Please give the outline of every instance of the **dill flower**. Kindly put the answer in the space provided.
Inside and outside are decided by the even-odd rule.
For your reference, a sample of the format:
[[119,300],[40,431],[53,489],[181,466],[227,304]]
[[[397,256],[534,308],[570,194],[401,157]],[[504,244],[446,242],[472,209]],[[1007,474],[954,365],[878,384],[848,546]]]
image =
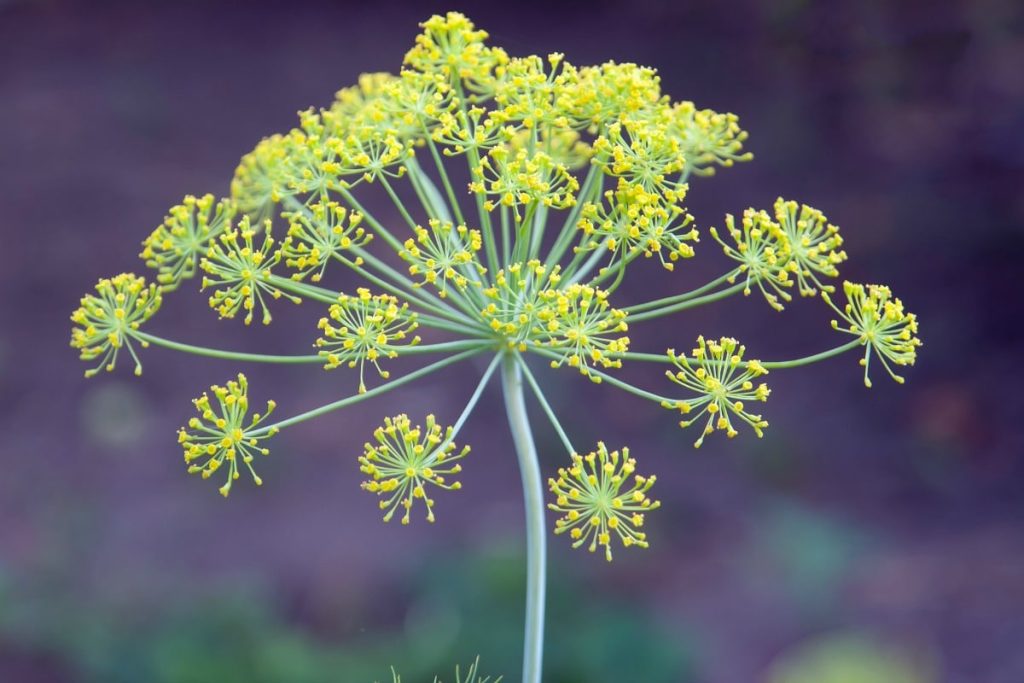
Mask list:
[[[358,176],[355,182],[364,181],[371,183],[383,177],[401,178],[406,172],[406,167],[400,164],[412,156],[411,148],[391,131],[374,126],[368,126],[341,139],[332,139],[330,143],[338,154],[338,160],[326,166],[328,172],[338,176]],[[345,181],[350,185],[355,183]]]
[[207,275],[203,277],[202,288],[212,287],[217,290],[209,297],[209,305],[217,311],[221,318],[234,318],[240,309],[246,312],[245,325],[251,324],[257,304],[262,310],[262,324],[269,324],[272,319],[266,300],[267,295],[275,300],[283,297],[297,304],[302,301],[299,297],[285,292],[272,281],[272,268],[284,257],[281,248],[276,248],[270,221],[266,221],[262,244],[257,248],[254,243],[255,231],[248,216],[243,216],[236,227],[229,229],[211,243],[206,256],[200,263],[200,267]]
[[659,75],[655,69],[630,63],[607,62],[601,65],[580,68],[575,82],[568,87],[562,98],[563,105],[576,126],[594,132],[602,130],[609,124],[623,117],[633,116],[656,105],[662,98]]
[[206,392],[192,402],[200,416],[189,419],[187,428],[179,428],[178,441],[182,446],[189,474],[199,474],[206,480],[227,463],[228,470],[226,482],[218,489],[223,496],[228,497],[233,482],[240,477],[239,459],[245,465],[257,486],[262,485],[262,480],[255,472],[252,463],[256,455],[268,455],[270,451],[259,443],[278,433],[276,428],[262,431],[256,429],[276,408],[274,401],[268,401],[264,414],[255,413],[247,420],[249,408],[248,397],[248,382],[244,374],[239,373],[237,379],[228,381],[226,386],[211,385],[214,402]]
[[[558,94],[576,78],[575,68],[565,63],[563,54],[553,52],[545,60],[535,55],[522,58],[514,58],[497,70],[498,76],[494,91],[494,100],[497,107],[490,115],[502,124],[520,124],[524,130],[549,130],[553,128],[568,129],[571,121],[558,103]],[[545,63],[551,68],[545,69]]]
[[489,198],[484,205],[488,211],[493,211],[498,205],[512,208],[517,221],[522,219],[519,207],[529,204],[533,205],[540,204],[548,208],[565,209],[575,204],[575,193],[579,188],[579,183],[564,165],[555,163],[550,156],[542,152],[529,153],[527,149],[518,149],[513,152],[506,147],[494,147],[473,171],[478,179],[470,183],[470,191]]
[[621,261],[627,263],[640,254],[648,258],[657,255],[663,267],[671,271],[679,259],[691,258],[695,252],[690,242],[700,241],[696,228],[685,229],[692,224],[692,217],[676,204],[666,202],[660,195],[649,192],[620,178],[616,189],[605,192],[603,203],[587,202],[582,209],[578,227],[588,237],[579,248],[585,250],[606,249],[612,256],[606,267],[610,267]]
[[558,469],[558,477],[547,480],[556,502],[548,504],[549,509],[564,514],[556,522],[554,532],[558,534],[568,532],[573,540],[572,547],[577,548],[589,542],[588,550],[594,553],[599,545],[604,547],[607,561],[612,561],[612,534],[617,535],[624,547],[648,548],[646,534],[639,530],[643,527],[646,512],[659,508],[660,503],[649,498],[647,493],[656,481],[656,477],[635,475],[636,461],[629,456],[629,448],[609,452],[603,442],[598,442],[597,450],[584,455],[572,454],[572,467]]
[[259,221],[272,216],[274,207],[286,194],[290,194],[285,178],[289,161],[289,142],[287,136],[276,134],[261,140],[253,150],[242,157],[232,179],[230,189],[231,197],[238,209]]
[[[281,253],[287,265],[298,270],[292,277],[297,280],[311,274],[311,280],[317,283],[321,278],[328,264],[332,259],[349,260],[344,253],[364,246],[373,240],[373,234],[367,232],[361,225],[363,218],[362,214],[356,211],[348,212],[346,208],[333,201],[318,201],[306,210],[282,213],[283,217],[291,221],[288,233],[289,240],[282,245]],[[357,266],[362,264],[363,258],[356,256],[349,261]]]
[[[404,248],[398,255],[410,265],[408,270],[411,275],[424,278],[416,286],[428,283],[436,287],[440,297],[446,298],[448,294],[448,282],[453,283],[458,290],[464,290],[470,282],[469,277],[476,278],[487,270],[474,258],[483,246],[480,230],[470,230],[463,224],[456,226],[449,220],[429,219],[427,229],[417,225],[414,238],[409,238],[404,243]],[[475,285],[480,283],[474,279]]]
[[444,17],[436,15],[419,25],[425,30],[416,37],[416,44],[405,56],[404,65],[421,72],[442,74],[455,88],[467,87],[471,92],[488,93],[493,89],[495,68],[507,62],[508,58],[503,50],[486,46],[484,42],[488,37],[488,32],[477,29],[467,17],[457,12],[448,12]]
[[[322,349],[319,353],[325,360],[325,369],[334,369],[344,363],[350,368],[359,367],[359,393],[365,393],[364,368],[366,361],[371,362],[381,377],[386,379],[391,375],[378,364],[380,359],[397,357],[403,341],[418,327],[415,313],[410,313],[408,303],[400,303],[396,297],[387,294],[373,295],[367,288],[358,288],[356,296],[340,295],[337,303],[329,308],[329,318],[321,318],[317,327],[324,333],[316,342],[316,346]],[[416,335],[405,346],[417,345],[421,339]],[[333,326],[331,320],[339,324]]]
[[739,228],[735,225],[733,215],[727,215],[725,219],[726,229],[734,244],[728,244],[719,235],[715,227],[708,228],[712,237],[721,244],[726,255],[740,264],[735,274],[728,279],[733,283],[741,275],[745,277],[744,295],[749,295],[752,290],[752,285],[756,285],[772,308],[780,311],[785,307],[780,300],[788,302],[793,298],[785,289],[794,285],[787,267],[789,250],[788,237],[781,227],[765,211],[757,211],[751,208],[744,211]]
[[573,284],[563,288],[546,290],[539,295],[544,305],[536,316],[542,327],[542,343],[558,352],[561,358],[550,363],[555,369],[565,363],[599,383],[601,378],[591,374],[591,365],[607,368],[620,368],[622,362],[613,356],[628,351],[629,337],[616,335],[627,331],[626,313],[610,307],[607,292],[588,285]]
[[235,211],[231,200],[222,200],[215,205],[213,195],[207,194],[200,198],[188,194],[180,204],[172,207],[161,225],[156,228],[144,242],[140,258],[144,259],[147,266],[158,270],[157,279],[164,291],[171,291],[177,288],[182,280],[194,277],[199,257],[205,254],[211,241],[218,236],[229,225]]
[[461,465],[456,462],[469,454],[471,448],[467,445],[459,451],[453,441],[454,435],[452,426],[443,430],[432,414],[426,417],[425,426],[413,426],[406,414],[385,419],[384,425],[375,430],[373,436],[376,444],[367,442],[364,446],[364,453],[359,459],[360,471],[371,477],[362,483],[362,488],[381,497],[379,508],[385,511],[384,521],[388,523],[399,508],[403,509],[402,524],[409,524],[412,508],[417,500],[422,500],[426,508],[427,522],[435,522],[434,508],[435,501],[427,495],[427,485],[446,490],[460,490],[461,483],[447,479],[461,472]]
[[740,128],[735,114],[719,113],[709,109],[698,109],[693,102],[683,101],[673,105],[668,133],[679,140],[686,163],[686,169],[694,175],[709,176],[714,174],[715,166],[730,167],[736,162],[744,162],[753,159],[752,153],[742,151],[743,145],[749,134]]
[[142,375],[142,366],[132,344],[134,338],[144,349],[149,343],[136,337],[139,327],[158,311],[162,302],[161,292],[155,284],[147,285],[144,278],[133,274],[123,273],[111,278],[100,279],[95,288],[96,294],[87,294],[81,298],[79,307],[70,315],[73,324],[71,346],[80,350],[80,360],[89,361],[100,359],[99,365],[85,372],[86,377],[95,376],[102,368],[111,371],[115,368],[118,355],[122,348],[126,348],[135,362],[135,375]]
[[837,277],[839,273],[836,265],[846,260],[847,256],[840,248],[843,242],[837,226],[830,224],[822,213],[812,207],[780,198],[775,201],[774,209],[777,221],[786,236],[788,268],[795,276],[800,293],[805,296],[812,296],[820,289],[827,292],[834,292],[834,286],[823,284],[817,276]]
[[481,317],[493,331],[502,337],[510,348],[517,348],[522,351],[527,350],[526,342],[536,337],[543,328],[539,316],[546,304],[540,300],[542,291],[556,289],[561,278],[559,266],[548,269],[537,260],[530,260],[526,264],[515,263],[495,273],[493,286],[481,288],[486,302],[480,312]]
[[916,359],[916,350],[922,343],[917,336],[918,326],[916,315],[905,311],[901,300],[892,296],[891,290],[887,286],[855,284],[847,281],[842,285],[847,302],[840,310],[826,293],[822,295],[831,307],[837,312],[844,322],[833,320],[832,325],[834,329],[856,336],[865,347],[865,355],[859,362],[864,368],[864,384],[870,388],[872,384],[868,374],[872,351],[876,354],[889,375],[898,383],[904,383],[904,378],[893,371],[892,366],[912,366]]
[[666,352],[678,370],[666,372],[666,376],[675,383],[696,393],[697,397],[664,402],[663,407],[679,410],[683,415],[693,415],[679,424],[686,428],[707,414],[708,418],[703,431],[693,446],[700,448],[706,436],[717,430],[724,430],[729,438],[735,437],[738,433],[733,424],[733,417],[749,425],[759,437],[763,436],[763,429],[769,425],[761,416],[747,412],[745,401],[766,401],[770,391],[766,383],[755,384],[755,380],[768,373],[758,360],[743,361],[745,348],[734,339],[725,337],[707,342],[702,335],[698,340],[698,347],[693,349],[689,358],[670,349]]
[[444,145],[443,154],[449,158],[473,152],[480,154],[507,140],[510,133],[497,122],[484,107],[475,106],[470,108],[465,112],[443,112],[438,117],[436,126],[431,132],[431,140]]
[[686,164],[679,138],[668,135],[664,127],[649,121],[627,120],[610,124],[605,135],[598,137],[593,146],[595,163],[611,176],[623,178],[651,193],[661,194],[669,202],[680,201],[685,195],[687,185],[678,179]]

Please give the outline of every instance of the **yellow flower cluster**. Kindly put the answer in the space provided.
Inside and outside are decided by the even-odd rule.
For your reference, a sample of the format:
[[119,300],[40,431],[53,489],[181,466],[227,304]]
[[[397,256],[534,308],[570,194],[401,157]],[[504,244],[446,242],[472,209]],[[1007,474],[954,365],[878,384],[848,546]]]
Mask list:
[[469,184],[470,190],[480,195],[494,198],[486,201],[484,205],[489,212],[499,205],[512,208],[517,221],[523,218],[519,207],[529,204],[535,206],[539,204],[549,208],[564,209],[575,204],[575,193],[579,188],[579,183],[563,164],[556,163],[549,155],[538,151],[531,155],[528,149],[520,148],[513,151],[507,147],[493,147],[474,169],[477,179]]
[[825,292],[823,297],[845,322],[832,321],[833,328],[857,337],[865,347],[865,354],[860,362],[864,369],[864,382],[867,387],[873,386],[868,374],[871,355],[873,350],[890,376],[897,382],[903,384],[904,378],[893,371],[891,365],[902,366],[912,366],[916,359],[916,350],[922,343],[917,336],[918,326],[916,315],[905,311],[901,300],[893,297],[889,287],[878,285],[866,285],[844,282],[843,289],[848,302],[840,310]]
[[257,304],[262,311],[262,324],[268,324],[273,320],[267,304],[266,297],[277,299],[284,297],[297,304],[302,301],[299,297],[285,292],[272,282],[272,269],[283,257],[282,251],[275,248],[275,241],[271,233],[271,222],[267,220],[262,242],[257,249],[254,240],[256,233],[248,216],[243,216],[236,228],[230,228],[210,244],[206,257],[200,262],[200,267],[206,274],[201,285],[204,290],[211,287],[216,289],[209,299],[209,305],[217,311],[222,318],[233,318],[241,309],[246,312],[244,320],[246,326],[252,322]]
[[538,315],[545,305],[540,299],[541,292],[550,289],[556,289],[561,278],[558,266],[548,269],[537,260],[531,260],[525,264],[515,263],[495,273],[493,285],[482,289],[486,302],[480,312],[482,318],[494,332],[504,339],[509,347],[527,350],[526,342],[534,337],[540,328]]
[[607,561],[612,561],[612,535],[617,536],[624,547],[648,548],[646,533],[640,530],[644,524],[646,513],[659,507],[660,503],[650,498],[647,493],[657,480],[655,476],[646,477],[635,474],[636,461],[629,456],[629,448],[609,452],[603,442],[598,442],[597,450],[582,456],[574,453],[571,467],[558,469],[558,477],[547,480],[549,488],[556,500],[547,507],[564,515],[556,521],[555,534],[568,532],[573,540],[573,547],[577,548],[589,542],[588,550],[593,553],[599,545],[604,547]]
[[716,430],[724,430],[729,438],[738,435],[731,418],[735,417],[749,425],[760,438],[768,424],[761,416],[747,412],[745,401],[766,401],[770,391],[766,383],[755,384],[755,380],[767,374],[767,370],[756,360],[743,361],[745,348],[734,339],[725,337],[707,342],[701,335],[697,348],[693,349],[689,358],[670,349],[666,352],[678,370],[666,372],[667,377],[675,383],[696,393],[697,397],[664,402],[664,407],[678,410],[689,418],[680,422],[680,427],[688,427],[706,414],[708,418],[702,433],[693,446],[700,448],[705,437]]
[[452,283],[460,291],[465,290],[469,283],[480,284],[479,277],[487,271],[474,257],[482,247],[482,236],[479,230],[470,230],[463,224],[456,226],[449,220],[430,219],[427,228],[416,226],[415,237],[406,240],[399,256],[410,264],[408,270],[411,275],[423,279],[415,285],[430,284],[437,288],[440,298],[448,297],[448,284]]
[[814,296],[819,289],[830,293],[835,288],[822,282],[820,277],[837,277],[839,273],[837,266],[848,258],[840,248],[843,242],[837,226],[830,224],[821,212],[809,206],[780,198],[774,204],[774,220],[767,212],[749,209],[744,212],[740,226],[736,226],[732,215],[726,215],[726,229],[734,244],[727,243],[713,227],[710,234],[722,245],[725,254],[740,264],[737,273],[729,281],[734,282],[740,274],[745,276],[744,294],[750,294],[752,284],[756,284],[770,305],[777,310],[783,310],[782,301],[790,301],[792,296],[785,290],[796,283],[802,296]]
[[[142,366],[131,343],[141,325],[160,309],[162,300],[159,288],[154,284],[147,285],[144,278],[128,273],[123,273],[114,277],[99,280],[95,288],[96,294],[87,294],[81,298],[79,307],[70,315],[73,324],[71,346],[79,350],[81,360],[90,361],[100,358],[100,364],[84,373],[86,377],[91,377],[103,369],[111,371],[115,368],[118,355],[122,348],[126,348],[135,362],[135,375],[142,375]],[[141,346],[147,347],[148,343],[144,340],[138,340]]]
[[[379,359],[398,357],[400,345],[418,326],[415,313],[410,313],[408,303],[400,303],[396,297],[387,294],[373,295],[367,288],[358,288],[356,296],[340,295],[337,303],[329,308],[329,317],[319,319],[318,327],[322,332],[315,345],[321,349],[319,353],[325,360],[325,369],[334,369],[345,363],[349,368],[359,367],[359,393],[365,393],[364,366],[367,361],[373,364],[380,376],[386,379],[390,373],[379,366]],[[420,338],[415,335],[405,346],[419,344]]]
[[444,17],[436,15],[421,24],[423,32],[416,37],[416,44],[405,56],[404,62],[407,67],[420,72],[441,74],[454,87],[460,90],[464,87],[472,92],[490,94],[494,87],[496,68],[508,62],[508,55],[501,49],[487,46],[483,43],[488,37],[487,32],[476,28],[468,18],[458,12],[449,12]]
[[561,358],[550,363],[552,367],[559,367],[564,363],[578,370],[596,383],[600,383],[601,377],[591,374],[591,365],[607,368],[619,368],[623,363],[614,356],[627,352],[630,338],[618,334],[627,332],[626,313],[610,307],[607,292],[591,286],[576,283],[562,288],[541,291],[539,299],[541,304],[536,317],[540,324],[540,342],[558,352]]
[[228,469],[227,480],[219,490],[223,496],[228,497],[233,482],[240,477],[239,460],[245,465],[257,486],[262,485],[262,480],[255,472],[252,463],[256,455],[268,455],[270,451],[259,443],[276,434],[277,430],[272,428],[263,432],[257,432],[257,427],[274,411],[276,404],[269,400],[264,414],[255,413],[247,420],[249,407],[247,378],[241,372],[235,380],[229,381],[226,386],[215,385],[211,387],[216,403],[211,402],[209,395],[205,393],[192,402],[200,416],[191,418],[187,427],[179,429],[178,436],[190,474],[198,473],[206,480],[227,463]]
[[200,198],[188,194],[181,203],[171,208],[163,222],[144,241],[140,258],[144,259],[147,266],[158,270],[157,279],[163,291],[171,291],[177,288],[181,281],[194,276],[199,258],[206,253],[211,241],[217,237],[229,226],[235,212],[234,206],[230,200],[222,200],[214,205],[214,195],[208,194]]
[[687,186],[680,178],[686,162],[679,139],[669,134],[667,127],[650,121],[626,119],[611,124],[604,135],[598,137],[594,143],[594,162],[609,175],[621,178],[649,193],[661,195],[670,204],[685,198]]
[[458,462],[471,451],[468,445],[457,451],[452,426],[443,430],[432,414],[426,417],[425,426],[413,426],[407,415],[402,414],[391,418],[385,418],[384,425],[374,431],[375,444],[367,442],[364,446],[364,453],[359,459],[361,472],[370,477],[362,483],[362,488],[380,497],[379,508],[385,511],[384,521],[389,522],[397,510],[402,509],[401,524],[409,524],[411,511],[416,501],[421,500],[425,504],[427,522],[435,522],[434,501],[427,493],[427,485],[446,490],[459,490],[462,483],[448,479],[462,471]]
[[604,248],[612,255],[606,267],[611,267],[620,262],[628,263],[641,254],[647,258],[657,255],[663,267],[671,271],[679,259],[691,258],[695,253],[691,242],[699,241],[698,231],[691,226],[692,218],[682,207],[665,201],[659,194],[648,192],[642,187],[620,179],[617,188],[604,193],[604,201],[597,203],[589,202],[583,205],[578,227],[586,237],[578,248],[587,251]]
[[319,282],[331,259],[348,260],[356,266],[363,264],[363,257],[356,256],[350,259],[342,254],[367,245],[374,237],[362,227],[363,215],[357,211],[349,212],[337,202],[327,201],[318,201],[308,208],[282,214],[290,223],[288,234],[289,240],[282,245],[281,253],[287,265],[298,270],[293,279],[300,280],[310,274],[312,282]]
[[708,176],[715,174],[715,166],[730,167],[736,162],[745,162],[754,158],[751,153],[742,151],[743,144],[749,135],[739,127],[737,115],[730,113],[721,113],[708,109],[698,109],[690,100],[673,104],[667,133],[678,140],[685,158],[687,171],[693,175]]

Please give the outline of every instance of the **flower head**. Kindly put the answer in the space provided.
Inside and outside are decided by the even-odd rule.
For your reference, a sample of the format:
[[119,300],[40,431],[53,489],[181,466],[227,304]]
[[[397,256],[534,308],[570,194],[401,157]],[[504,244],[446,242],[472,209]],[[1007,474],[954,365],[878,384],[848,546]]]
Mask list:
[[666,352],[678,370],[665,373],[674,382],[698,395],[692,398],[664,402],[664,407],[678,410],[689,418],[679,423],[684,429],[707,414],[707,419],[703,432],[694,445],[699,449],[705,437],[717,430],[723,430],[731,439],[738,433],[733,424],[733,417],[748,424],[760,438],[768,424],[762,417],[747,411],[745,401],[766,401],[770,391],[766,383],[755,384],[755,380],[767,374],[767,370],[756,360],[743,361],[745,348],[734,339],[725,337],[707,342],[701,335],[697,348],[693,349],[689,358],[670,349]]
[[283,214],[290,222],[288,233],[289,240],[283,245],[281,250],[287,266],[299,270],[292,279],[300,279],[311,274],[312,282],[318,282],[331,259],[349,260],[355,265],[362,265],[363,259],[358,256],[349,258],[346,253],[364,246],[373,239],[373,234],[367,232],[361,225],[363,217],[358,211],[349,212],[337,202],[319,201],[308,208]]
[[576,80],[562,93],[561,102],[576,126],[597,132],[623,117],[633,116],[656,105],[662,98],[659,77],[654,69],[630,63],[607,62],[603,65],[580,68]]
[[481,285],[485,303],[480,312],[481,319],[511,347],[517,347],[525,352],[527,342],[535,338],[543,330],[538,316],[546,305],[541,300],[541,291],[556,288],[560,280],[559,267],[547,268],[536,259],[523,263],[513,263],[494,274],[492,286]]
[[787,252],[787,268],[794,274],[800,293],[805,296],[815,295],[818,289],[828,292],[834,292],[834,286],[822,284],[818,276],[837,277],[839,272],[836,266],[846,260],[847,256],[840,248],[843,242],[837,226],[830,224],[822,213],[812,207],[780,198],[775,201],[774,210],[778,224],[786,236]]
[[231,197],[238,209],[259,221],[272,216],[274,207],[283,197],[290,193],[287,183],[290,141],[287,136],[277,134],[263,139],[253,150],[242,157],[231,181]]
[[340,295],[337,303],[329,308],[329,318],[321,318],[317,326],[323,333],[315,344],[322,350],[318,353],[325,359],[325,369],[333,369],[344,363],[352,369],[358,365],[360,374],[359,393],[365,393],[364,366],[367,361],[373,364],[382,378],[389,378],[389,372],[380,368],[379,359],[397,357],[401,348],[419,343],[420,339],[417,335],[405,344],[401,344],[418,326],[415,313],[411,313],[407,303],[400,303],[396,297],[387,294],[373,295],[365,288],[358,288],[356,296]]
[[162,300],[159,288],[153,284],[147,285],[144,278],[128,273],[123,273],[114,277],[99,280],[95,288],[97,294],[87,294],[81,298],[80,307],[72,313],[71,320],[75,325],[72,330],[71,346],[80,350],[80,358],[86,362],[101,358],[99,365],[85,372],[85,377],[91,377],[103,369],[110,371],[114,369],[120,349],[126,348],[135,362],[135,375],[141,375],[142,367],[132,345],[132,339],[136,340],[145,348],[149,343],[137,337],[140,325],[148,320],[160,307]]
[[749,134],[739,127],[736,115],[729,113],[719,113],[709,109],[697,109],[693,102],[683,101],[672,106],[669,128],[669,134],[679,139],[681,148],[686,159],[686,168],[692,175],[709,176],[714,174],[715,166],[730,167],[736,162],[745,162],[753,158],[751,153],[742,151],[743,145]]
[[589,551],[594,552],[599,544],[604,547],[607,561],[612,561],[612,534],[617,535],[624,547],[648,548],[645,532],[641,531],[647,512],[658,508],[660,503],[649,498],[647,493],[657,480],[655,476],[646,477],[634,474],[637,461],[629,456],[629,448],[609,452],[603,442],[598,442],[597,450],[584,455],[572,454],[572,467],[559,469],[557,478],[548,479],[549,490],[555,495],[555,502],[547,505],[551,509],[564,515],[556,521],[555,534],[568,532],[573,540],[573,548],[577,548],[589,542]]
[[682,200],[686,193],[687,185],[678,179],[685,166],[685,158],[678,138],[669,134],[665,126],[652,121],[627,119],[609,124],[606,134],[598,138],[594,144],[595,161],[605,172],[642,188],[647,192],[661,195],[670,203]]
[[476,28],[468,18],[457,12],[449,12],[444,16],[435,15],[421,25],[423,32],[416,37],[416,44],[405,56],[404,65],[421,72],[440,74],[455,87],[464,87],[473,92],[488,93],[493,89],[495,68],[509,60],[503,50],[486,46],[484,42],[488,37],[487,32]]
[[591,366],[610,368],[621,368],[621,361],[614,356],[628,351],[629,338],[623,334],[628,331],[625,312],[610,307],[607,292],[588,285],[572,284],[566,287],[544,290],[540,295],[541,307],[536,316],[540,324],[540,342],[558,353],[560,358],[551,362],[551,367],[560,367],[564,362],[599,383],[601,378],[591,375]]
[[256,230],[252,226],[248,216],[243,216],[235,228],[230,228],[211,244],[200,266],[205,273],[202,284],[203,290],[213,287],[216,291],[209,297],[209,305],[217,311],[222,318],[233,318],[241,309],[246,312],[244,320],[246,325],[251,324],[257,304],[262,310],[262,324],[269,324],[272,319],[266,300],[268,296],[273,299],[286,298],[297,304],[302,301],[299,297],[285,292],[273,282],[272,268],[282,259],[282,250],[274,248],[275,241],[271,233],[271,222],[266,220],[262,244],[257,248],[255,244]]
[[860,362],[864,369],[864,382],[867,387],[873,386],[868,373],[872,350],[876,354],[890,376],[899,383],[903,384],[904,378],[893,371],[891,365],[912,366],[916,359],[916,350],[922,343],[917,336],[918,326],[916,314],[905,312],[901,299],[893,297],[889,287],[878,285],[866,285],[844,282],[843,289],[848,302],[840,310],[825,292],[822,296],[841,317],[843,322],[832,320],[832,328],[857,337],[865,347],[865,354]]
[[725,217],[726,229],[734,244],[727,243],[713,226],[709,230],[712,237],[722,245],[725,254],[740,264],[734,276],[730,277],[730,282],[734,282],[741,275],[745,277],[744,295],[750,295],[752,285],[756,285],[770,305],[777,310],[785,308],[780,300],[788,302],[793,297],[785,290],[793,285],[787,265],[788,261],[789,247],[787,235],[777,223],[764,211],[757,211],[751,208],[744,211],[739,228],[736,226],[732,214]]
[[522,219],[521,207],[530,204],[537,204],[556,209],[565,209],[575,204],[575,193],[579,188],[579,183],[564,165],[556,163],[547,153],[538,151],[531,155],[527,149],[521,148],[513,151],[506,147],[494,147],[474,170],[477,179],[470,183],[470,191],[489,198],[484,205],[489,212],[500,206],[510,207],[518,221]]
[[206,393],[193,401],[199,416],[190,419],[187,427],[179,428],[178,439],[184,450],[184,458],[190,474],[198,473],[206,480],[227,463],[228,471],[226,482],[218,489],[223,496],[228,496],[234,481],[240,477],[238,460],[245,465],[257,486],[262,484],[262,479],[255,473],[252,463],[257,454],[268,455],[269,449],[259,446],[261,442],[277,433],[277,428],[257,429],[275,409],[275,403],[268,400],[265,414],[255,413],[249,418],[248,383],[245,375],[240,373],[236,380],[228,381],[226,386],[212,385],[214,400]]
[[143,250],[140,254],[147,266],[158,271],[157,280],[165,292],[176,289],[181,281],[194,276],[199,258],[205,254],[211,241],[218,236],[230,223],[235,211],[233,204],[230,200],[222,200],[214,205],[214,195],[208,194],[200,198],[188,194],[180,204],[172,207],[161,225],[157,227],[143,243]]
[[475,256],[482,249],[482,236],[479,230],[470,230],[463,224],[456,226],[450,221],[430,218],[427,229],[419,225],[415,230],[415,238],[406,239],[399,257],[410,264],[408,273],[423,280],[416,284],[417,288],[425,283],[433,285],[441,298],[447,298],[449,282],[460,291],[464,290],[471,281],[479,285],[478,277],[486,271]]
[[616,190],[605,191],[604,202],[584,204],[578,227],[587,236],[579,248],[590,251],[603,248],[612,254],[606,268],[621,262],[624,266],[641,254],[647,258],[657,255],[663,267],[671,271],[679,259],[691,258],[695,252],[690,242],[698,241],[698,231],[691,227],[692,217],[676,204],[665,201],[661,196],[620,179]]
[[381,497],[379,508],[385,511],[384,521],[389,522],[398,508],[403,509],[402,524],[409,524],[412,508],[417,500],[422,500],[426,507],[427,522],[435,522],[433,509],[435,501],[427,495],[427,486],[433,486],[445,490],[460,490],[461,482],[447,480],[461,471],[461,465],[456,463],[470,453],[469,445],[457,450],[452,426],[443,430],[432,414],[426,417],[425,426],[413,426],[406,415],[402,414],[391,418],[385,418],[384,425],[374,431],[375,444],[367,442],[364,446],[364,454],[359,459],[361,471],[370,477],[362,483],[362,488]]

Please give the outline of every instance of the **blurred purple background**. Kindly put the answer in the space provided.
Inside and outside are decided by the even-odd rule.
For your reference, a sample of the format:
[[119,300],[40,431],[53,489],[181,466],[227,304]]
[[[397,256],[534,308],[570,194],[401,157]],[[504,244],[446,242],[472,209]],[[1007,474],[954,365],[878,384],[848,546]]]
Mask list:
[[[244,368],[256,402],[273,396],[288,415],[348,393],[351,376],[308,368],[244,367],[150,349],[141,381],[125,367],[86,382],[69,340],[69,313],[98,277],[142,269],[138,244],[185,193],[226,193],[235,164],[262,136],[291,128],[296,110],[326,104],[363,71],[397,70],[422,20],[434,11],[462,9],[512,54],[561,52],[579,66],[614,59],[658,67],[668,95],[739,115],[756,160],[693,183],[688,204],[703,228],[781,194],[817,206],[843,229],[850,258],[844,277],[888,284],[920,318],[924,345],[904,387],[878,373],[869,392],[853,356],[772,376],[766,437],[711,438],[700,452],[667,412],[563,372],[543,379],[577,444],[627,444],[658,480],[664,509],[650,519],[652,548],[605,563],[554,540],[548,677],[551,681],[1002,683],[1024,682],[1024,461],[1021,255],[1024,251],[1024,14],[1020,2],[665,2],[432,4],[434,3],[0,2],[0,456],[0,680],[21,683],[389,680],[392,663],[413,683],[482,653],[487,670],[517,680],[521,621],[521,507],[514,459],[495,385],[463,433],[473,448],[460,494],[438,498],[439,524],[382,525],[372,499],[358,489],[360,446],[385,413],[456,417],[473,386],[467,367],[282,433],[263,467],[264,489],[240,486],[225,503],[210,483],[185,476],[174,434],[202,389]],[[823,304],[801,300],[779,315],[752,296],[631,332],[636,350],[688,348],[697,334],[737,336],[762,358],[795,357],[836,345]],[[185,341],[245,350],[306,353],[320,311],[280,303],[267,330],[218,319],[192,285],[168,298],[150,331]],[[696,286],[728,266],[708,236],[694,259],[669,276],[650,263],[632,270],[619,301]],[[536,422],[547,474],[565,458],[539,412]],[[658,382],[658,368],[626,369],[636,381]]]

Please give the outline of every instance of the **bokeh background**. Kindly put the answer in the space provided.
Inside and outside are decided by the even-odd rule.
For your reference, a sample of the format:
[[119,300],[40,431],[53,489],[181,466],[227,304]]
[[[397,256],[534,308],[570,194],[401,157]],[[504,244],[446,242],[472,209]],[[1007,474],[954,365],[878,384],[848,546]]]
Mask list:
[[[773,373],[767,437],[713,438],[698,452],[667,412],[565,373],[542,379],[577,443],[628,444],[658,479],[663,510],[650,518],[652,550],[620,554],[612,566],[553,540],[547,678],[551,683],[1018,683],[1024,679],[1024,467],[1021,255],[1024,249],[1024,11],[1015,0],[705,3],[674,0],[462,4],[338,2],[8,2],[0,7],[0,680],[13,683],[294,683],[390,681],[390,664],[415,683],[481,654],[485,670],[518,680],[522,613],[522,514],[514,458],[495,384],[463,434],[474,447],[460,495],[444,496],[438,525],[383,526],[371,498],[359,491],[356,454],[383,413],[457,415],[472,386],[469,366],[280,434],[263,468],[264,488],[241,486],[224,502],[209,483],[185,476],[174,435],[199,391],[241,369],[233,364],[149,350],[142,381],[126,367],[86,382],[69,341],[68,314],[98,277],[140,268],[139,243],[185,193],[225,193],[237,159],[266,134],[289,129],[299,108],[324,104],[363,71],[397,70],[421,20],[436,10],[463,9],[513,54],[565,52],[571,62],[634,61],[659,68],[667,94],[739,115],[756,160],[693,184],[689,204],[702,227],[783,194],[819,207],[845,231],[849,279],[887,283],[920,318],[925,345],[904,387],[879,374],[868,392],[852,355],[795,371]],[[804,300],[778,315],[752,296],[632,331],[636,349],[688,348],[697,334],[737,336],[762,358],[798,357],[836,344],[824,305]],[[267,330],[219,320],[192,286],[167,300],[151,331],[183,340],[245,350],[304,353],[319,311],[281,304]],[[317,368],[247,367],[256,400],[273,396],[287,414],[331,400],[351,387]],[[632,271],[621,298],[697,285],[727,267],[717,247],[705,238],[697,257],[670,277],[652,265]],[[543,469],[553,472],[565,457],[539,414]],[[657,368],[627,370],[638,382],[658,382]]]

